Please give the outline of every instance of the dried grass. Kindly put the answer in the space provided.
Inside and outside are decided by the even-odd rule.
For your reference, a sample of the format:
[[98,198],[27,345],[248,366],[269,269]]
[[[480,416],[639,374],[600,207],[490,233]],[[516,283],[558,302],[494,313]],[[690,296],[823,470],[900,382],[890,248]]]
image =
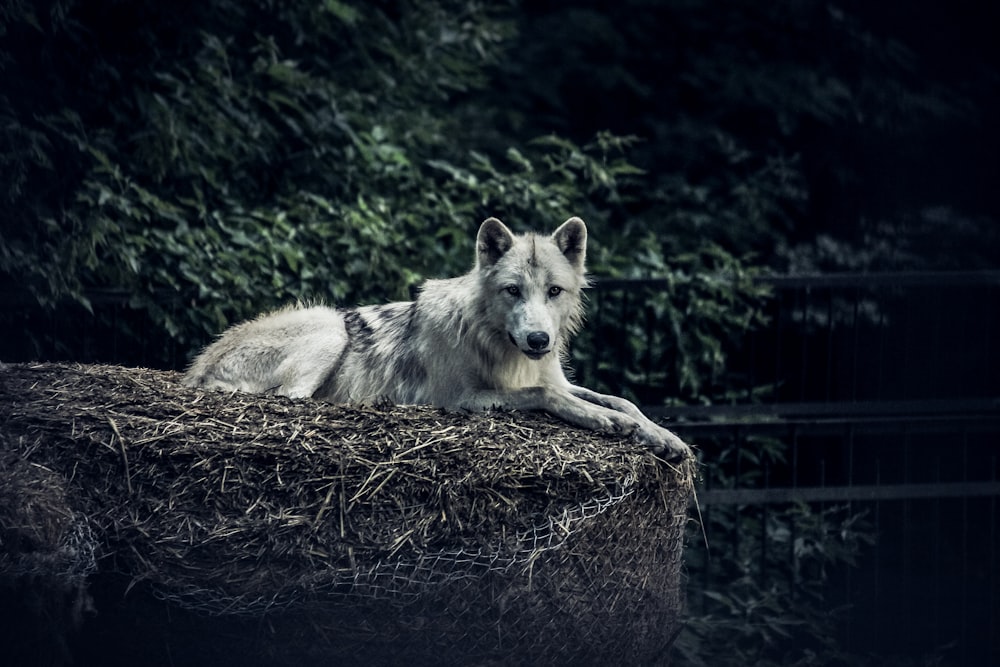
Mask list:
[[691,484],[689,467],[673,468],[630,443],[573,428],[543,415],[505,413],[459,414],[415,406],[346,407],[280,398],[187,390],[173,373],[112,367],[37,364],[4,367],[0,377],[0,577],[21,578],[42,574],[73,587],[102,572],[118,572],[182,610],[214,615],[227,626],[267,618],[270,631],[253,642],[252,654],[304,658],[364,657],[365,663],[391,662],[406,654],[408,663],[453,664],[479,660],[598,662],[603,656],[649,663],[668,645],[677,623],[682,536]]

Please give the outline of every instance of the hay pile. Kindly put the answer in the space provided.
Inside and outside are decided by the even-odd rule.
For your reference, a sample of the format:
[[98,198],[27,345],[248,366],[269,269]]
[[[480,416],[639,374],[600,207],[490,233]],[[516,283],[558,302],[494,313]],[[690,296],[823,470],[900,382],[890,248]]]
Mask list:
[[[437,664],[651,662],[661,659],[677,627],[683,525],[691,487],[690,470],[670,467],[625,440],[607,439],[538,414],[455,414],[428,407],[357,408],[286,399],[184,389],[175,374],[140,369],[37,364],[0,368],[0,588],[69,629],[83,623],[80,639],[68,641],[64,652],[110,664],[141,658],[144,664],[301,664],[301,660],[372,664],[384,663]],[[150,645],[168,647],[162,659]]]

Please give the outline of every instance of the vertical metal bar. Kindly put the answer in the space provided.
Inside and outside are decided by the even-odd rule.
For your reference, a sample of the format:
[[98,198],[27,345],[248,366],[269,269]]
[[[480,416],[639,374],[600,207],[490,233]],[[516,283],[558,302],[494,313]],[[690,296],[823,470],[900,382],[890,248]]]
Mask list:
[[881,399],[885,397],[884,392],[885,370],[886,353],[888,325],[886,319],[886,303],[881,299],[876,299],[878,314],[879,348],[877,357],[878,359],[878,367],[876,387],[876,391],[874,395],[869,397],[872,399]]
[[[874,567],[873,596],[872,605],[874,612],[871,616],[873,625],[872,632],[873,637],[881,637],[881,607],[882,593],[881,589],[882,557],[882,539],[876,539],[874,546]],[[876,537],[881,536],[881,501],[876,500],[874,509],[873,526]],[[877,489],[881,486],[881,455],[877,454],[875,460],[875,485]]]
[[[912,325],[913,315],[913,309],[912,294],[906,292],[906,288],[903,288],[905,296],[903,298],[903,321],[897,329],[901,330],[903,335],[901,364],[898,372],[900,381],[900,391],[903,395],[898,398],[914,398],[913,394],[906,389],[915,385],[913,379],[913,366],[911,351],[911,347],[913,343],[912,334],[914,330]],[[920,364],[920,359],[914,363]]]
[[[963,655],[963,664],[968,657],[969,645],[969,498],[962,498],[962,530],[959,548],[961,555],[961,588],[960,597],[962,626],[961,633],[961,651]],[[962,441],[962,481],[966,483],[969,479],[969,434],[967,428]]]
[[[792,601],[797,598],[798,585],[795,579],[794,565],[796,556],[795,551],[795,543],[797,539],[797,530],[795,522],[791,521],[789,528],[790,532],[789,537],[789,543],[788,547],[789,551],[787,572],[789,573],[789,589],[791,593]],[[799,428],[794,423],[791,427],[792,454],[791,452],[792,471],[791,485],[793,489],[798,487],[799,479]]]
[[[934,647],[942,644],[941,629],[941,612],[943,593],[941,585],[942,575],[941,561],[942,557],[941,543],[942,545],[941,529],[942,523],[941,498],[933,498],[932,503],[930,532],[932,536],[933,561],[931,569],[933,573],[932,592],[932,599],[934,603],[930,604],[931,620]],[[939,454],[935,457],[935,468],[934,479],[935,483],[941,483],[941,458]]]
[[[994,286],[988,289],[986,303],[994,302],[994,307],[986,307],[985,312],[990,314],[989,325],[983,325],[989,329],[995,329],[1000,321],[1000,286]],[[987,330],[985,332],[985,346],[983,352],[983,359],[989,369],[996,369],[998,365],[995,356],[995,349],[993,345],[994,341],[1000,336],[1000,332],[996,332]],[[1000,382],[992,387],[994,394],[1000,393]],[[1000,381],[1000,378],[994,374],[994,382]]]
[[836,317],[834,302],[835,289],[831,288],[827,292],[828,297],[827,302],[827,318],[826,363],[824,387],[824,400],[828,402],[832,400],[834,377],[834,366],[833,361],[835,322],[835,315]]
[[[969,636],[968,628],[969,620],[969,568],[968,557],[969,543],[968,498],[962,497],[961,519],[960,560],[961,583],[960,588],[960,616],[961,620],[960,627],[960,650],[962,654],[962,663],[967,665]],[[968,446],[968,431],[966,430],[963,439],[962,455],[963,481],[968,481],[969,473]]]
[[[712,552],[713,545],[711,527],[713,505],[706,505],[701,511],[702,528],[705,545],[705,556],[702,565],[702,584],[699,599],[702,613],[706,612],[707,597],[706,593],[712,589],[712,567],[713,563]],[[710,471],[704,475],[704,487],[707,491],[712,489],[714,480]]]
[[[849,422],[847,426],[846,440],[847,448],[847,487],[853,487],[853,468],[854,448],[855,426],[853,422]],[[852,596],[853,596],[852,576],[854,567],[847,567],[845,574],[845,603],[849,605],[853,604]],[[845,649],[850,653],[853,646],[853,626],[849,621],[846,625]],[[853,501],[848,500],[847,507],[847,513],[849,517],[853,514]]]
[[[759,583],[762,589],[766,590],[768,583],[768,568],[767,564],[768,556],[768,537],[767,532],[768,510],[768,503],[762,502],[760,505],[760,533],[759,537],[761,546],[760,563],[760,579]],[[770,460],[764,460],[763,481],[763,487],[766,489],[770,488]]]
[[785,347],[782,343],[783,337],[785,309],[784,305],[785,297],[783,292],[776,298],[777,310],[775,318],[775,333],[776,335],[774,353],[774,374],[772,380],[774,388],[771,397],[771,403],[779,402],[778,389],[782,375],[782,351]]
[[[993,495],[989,501],[989,522],[988,557],[986,562],[995,565],[988,569],[988,601],[989,611],[987,643],[995,657],[1000,651],[1000,587],[996,565],[1000,560],[997,547],[997,537],[998,529],[997,524],[1000,520],[997,513],[997,496]],[[990,458],[991,474],[991,481],[995,483],[998,478],[998,459],[995,454]]]
[[801,336],[801,353],[800,364],[798,400],[803,401],[807,400],[806,391],[806,381],[808,377],[809,365],[808,359],[809,341],[809,314],[811,287],[807,287],[802,290],[802,320],[803,324]]
[[[943,350],[947,348],[942,344],[942,327],[943,323],[941,315],[944,311],[943,305],[944,297],[944,287],[940,286],[931,287],[934,297],[934,304],[930,310],[933,313],[934,319],[932,331],[932,349],[937,350]],[[934,381],[935,377],[939,379],[944,376],[944,366],[948,363],[943,360],[942,355],[938,354],[927,359],[929,368],[930,380],[928,390],[935,385]]]
[[753,390],[757,383],[757,368],[758,346],[758,340],[759,334],[755,331],[750,331],[748,335],[749,341],[749,354],[747,380],[745,390],[745,398],[748,403],[753,403]]
[[850,401],[858,401],[859,346],[859,334],[860,330],[859,317],[861,294],[861,287],[854,287],[853,312],[852,325],[853,329],[851,381]]
[[[898,628],[912,628],[914,603],[913,594],[914,586],[909,585],[912,578],[912,568],[911,545],[908,537],[911,531],[912,500],[903,500],[902,529],[900,535],[901,544],[897,546],[901,552],[901,574],[905,599],[897,602],[902,602],[900,609],[901,617]],[[908,426],[904,426],[903,441],[903,484],[911,482],[910,458],[911,440],[911,434]],[[917,548],[922,548],[923,545],[913,545]]]
[[[854,476],[854,461],[855,445],[856,425],[853,421],[848,423],[847,440],[847,485],[853,488]],[[849,503],[849,509],[851,507]]]
[[[741,434],[741,428],[737,425],[733,430],[733,439],[732,443],[735,451],[735,468],[733,480],[733,488],[736,489],[742,488],[742,459]],[[735,519],[733,523],[731,532],[732,554],[735,561],[739,563],[739,553],[741,530],[740,531],[741,517],[739,506],[734,506]]]

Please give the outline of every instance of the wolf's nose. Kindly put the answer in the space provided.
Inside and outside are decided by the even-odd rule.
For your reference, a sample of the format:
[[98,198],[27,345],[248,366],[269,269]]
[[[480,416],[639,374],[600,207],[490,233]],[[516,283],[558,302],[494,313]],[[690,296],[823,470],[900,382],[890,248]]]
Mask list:
[[529,346],[533,350],[538,350],[543,349],[548,346],[550,338],[547,333],[540,331],[528,333],[526,340]]

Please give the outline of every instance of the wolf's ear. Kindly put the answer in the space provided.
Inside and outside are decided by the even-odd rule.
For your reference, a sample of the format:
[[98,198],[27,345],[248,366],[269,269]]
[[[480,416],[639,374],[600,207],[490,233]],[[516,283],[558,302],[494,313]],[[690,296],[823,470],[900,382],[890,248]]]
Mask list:
[[554,232],[552,237],[558,247],[577,271],[583,272],[585,263],[587,236],[587,231],[584,222],[578,217],[571,217]]
[[491,217],[483,222],[478,232],[477,239],[477,257],[479,266],[491,266],[501,259],[513,245],[515,238],[511,230],[498,219]]

